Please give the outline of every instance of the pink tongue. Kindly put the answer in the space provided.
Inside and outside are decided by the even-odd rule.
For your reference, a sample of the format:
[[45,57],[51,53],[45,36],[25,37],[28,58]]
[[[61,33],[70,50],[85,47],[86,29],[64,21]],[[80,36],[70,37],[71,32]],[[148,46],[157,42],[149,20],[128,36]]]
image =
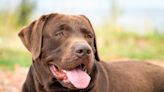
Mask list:
[[74,86],[75,87],[79,89],[83,89],[87,87],[88,87],[90,80],[91,79],[89,75],[85,72],[80,69],[76,68],[78,69],[75,69],[70,71],[66,71],[66,76],[67,74],[68,79]]

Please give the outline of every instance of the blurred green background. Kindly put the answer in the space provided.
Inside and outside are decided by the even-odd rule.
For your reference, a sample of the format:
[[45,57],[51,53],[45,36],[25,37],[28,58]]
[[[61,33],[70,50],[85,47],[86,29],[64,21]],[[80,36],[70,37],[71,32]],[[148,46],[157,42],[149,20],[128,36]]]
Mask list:
[[31,55],[25,48],[21,42],[17,35],[21,28],[36,19],[43,14],[55,12],[73,14],[84,14],[90,19],[92,23],[97,36],[97,42],[100,58],[107,61],[126,59],[141,60],[164,61],[164,0],[121,0],[66,0],[23,0],[1,0],[0,3],[0,68],[8,69],[13,70],[15,65],[19,65],[24,67],[28,67],[31,63]]

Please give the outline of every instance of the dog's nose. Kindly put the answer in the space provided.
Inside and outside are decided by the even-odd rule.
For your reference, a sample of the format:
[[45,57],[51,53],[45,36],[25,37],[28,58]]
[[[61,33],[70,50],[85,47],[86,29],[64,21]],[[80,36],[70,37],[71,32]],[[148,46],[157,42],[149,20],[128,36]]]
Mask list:
[[84,43],[77,43],[76,45],[75,43],[75,47],[74,51],[75,49],[75,54],[79,56],[82,56],[91,54],[91,50],[89,46]]

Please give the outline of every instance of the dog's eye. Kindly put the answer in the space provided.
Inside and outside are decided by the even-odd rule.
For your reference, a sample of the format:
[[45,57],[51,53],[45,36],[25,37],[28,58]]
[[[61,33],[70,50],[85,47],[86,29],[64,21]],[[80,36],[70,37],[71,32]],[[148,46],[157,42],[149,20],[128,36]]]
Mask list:
[[93,38],[93,35],[90,33],[88,33],[88,35],[87,33],[85,37],[88,38]]
[[64,36],[64,32],[62,31],[58,32],[54,35],[57,36],[59,37]]

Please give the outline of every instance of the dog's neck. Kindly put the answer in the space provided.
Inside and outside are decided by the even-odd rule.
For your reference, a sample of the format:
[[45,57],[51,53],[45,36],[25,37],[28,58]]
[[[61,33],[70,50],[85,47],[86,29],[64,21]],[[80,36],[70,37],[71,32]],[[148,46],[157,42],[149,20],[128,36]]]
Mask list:
[[[86,89],[72,90],[71,90],[67,88],[62,86],[57,79],[53,78],[51,79],[51,83],[50,81],[46,83],[46,84],[42,82],[44,80],[38,80],[41,79],[47,79],[42,77],[43,76],[37,76],[40,75],[39,73],[35,71],[36,69],[34,68],[37,68],[33,66],[35,66],[35,63],[37,63],[41,62],[37,60],[34,61],[33,62],[32,69],[33,69],[35,73],[33,73],[33,77],[38,81],[37,84],[35,82],[35,86],[43,87],[41,88],[47,91],[45,92],[69,92],[67,91],[72,92],[90,92],[95,86],[95,82],[97,77],[95,76],[97,76],[97,72],[98,72],[96,64],[93,65],[92,71],[90,75],[91,76],[91,80],[90,84]],[[39,64],[36,64],[37,65]]]

